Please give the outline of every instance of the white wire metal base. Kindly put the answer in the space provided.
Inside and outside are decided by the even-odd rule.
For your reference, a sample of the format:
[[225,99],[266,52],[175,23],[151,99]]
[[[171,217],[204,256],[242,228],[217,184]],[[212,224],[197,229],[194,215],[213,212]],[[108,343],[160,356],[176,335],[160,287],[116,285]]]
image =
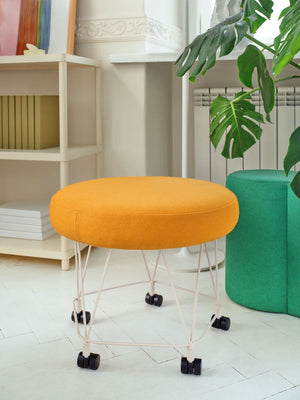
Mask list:
[[[185,247],[178,249],[166,249],[166,255],[168,259],[168,262],[172,269],[174,269],[179,272],[197,272],[197,268],[199,256],[199,246],[195,246],[191,247]],[[201,259],[201,271],[209,271],[210,266],[215,269],[215,254],[214,245],[211,243],[207,243],[207,253],[203,252]],[[217,252],[217,261],[219,268],[224,264],[225,256],[223,251],[219,250]],[[157,253],[156,251],[148,251],[146,254],[148,260],[154,265],[156,261]],[[160,262],[159,265],[160,268],[165,268],[164,262]]]
[[[91,250],[90,246],[83,266],[79,243],[75,242],[75,264],[77,280],[77,297],[73,300],[74,315],[74,319],[79,337],[82,339],[82,355],[87,359],[90,355],[90,345],[92,344],[151,347],[187,348],[187,361],[191,363],[194,359],[194,345],[202,339],[210,327],[220,315],[221,303],[220,305],[218,290],[218,268],[217,245],[215,241],[215,270],[209,264],[209,270],[211,278],[213,292],[212,296],[205,294],[199,292],[199,287],[201,267],[201,258],[204,252],[209,260],[206,244],[201,245],[198,257],[198,262],[197,273],[195,281],[195,286],[193,290],[175,285],[170,267],[164,250],[159,251],[154,268],[150,269],[144,251],[142,253],[148,279],[143,281],[139,281],[111,287],[104,287],[104,283],[112,250],[108,251],[102,275],[97,290],[89,292],[85,292],[85,282],[87,274],[87,268]],[[157,284],[164,285],[171,287],[185,335],[186,343],[168,344],[146,343],[121,342],[93,340],[91,338],[92,328],[95,320],[96,312],[102,293],[106,291],[117,289],[138,284],[148,284],[150,297],[155,294],[155,288]],[[195,337],[195,326],[199,296],[205,296],[215,301],[214,312],[214,317],[208,322],[207,326],[199,336]],[[191,318],[191,322],[188,326],[184,317],[177,293],[177,290],[183,290],[194,294],[193,308]],[[87,322],[87,318],[85,301],[86,296],[96,295],[94,309],[92,310],[89,325]],[[161,257],[165,266],[168,278],[167,282],[156,280],[156,274]],[[82,326],[79,325],[78,314],[82,311]]]

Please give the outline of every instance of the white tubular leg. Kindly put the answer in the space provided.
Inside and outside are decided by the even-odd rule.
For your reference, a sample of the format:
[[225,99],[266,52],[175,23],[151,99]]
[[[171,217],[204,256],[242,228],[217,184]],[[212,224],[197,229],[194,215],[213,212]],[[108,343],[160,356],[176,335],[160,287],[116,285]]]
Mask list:
[[218,272],[219,266],[217,252],[218,254],[217,247],[217,240],[215,240],[215,248],[214,252],[215,262],[215,278],[212,269],[206,244],[205,245],[205,250],[209,265],[209,270],[213,289],[215,300],[215,313],[214,311],[215,316],[211,322],[211,323],[215,322],[213,321],[220,316],[220,313],[221,305],[219,297],[218,280]]
[[[209,258],[209,254],[208,252],[206,243],[203,245],[205,246],[205,250],[209,266],[209,270],[212,284],[215,297],[217,296],[216,286],[215,283],[212,271],[212,268],[211,263]],[[216,258],[216,254],[215,252],[215,256]],[[218,261],[216,260],[215,260],[216,262]],[[217,270],[217,265],[216,268]]]
[[86,338],[89,339],[91,332],[92,327],[93,325],[96,312],[99,302],[103,287],[104,281],[106,274],[110,257],[112,250],[113,249],[109,249],[106,259],[104,268],[98,292],[95,303],[95,306],[91,317],[89,329],[86,335]]
[[190,343],[187,347],[187,361],[192,362],[193,362],[195,358],[194,356],[193,345],[191,344]]
[[217,240],[215,240],[215,284],[216,302],[216,310],[220,310],[221,306],[220,300],[219,297],[218,272],[219,267],[217,253]]
[[75,261],[75,265],[77,280],[77,300],[75,303],[76,307],[76,312],[80,312],[82,310],[81,299],[81,288],[82,284],[80,283],[81,279],[83,281],[85,280],[88,262],[90,255],[91,250],[91,246],[89,244],[87,256],[86,257],[85,264],[83,272],[82,277],[79,276],[79,256],[81,260],[81,256],[80,245],[78,242],[74,242]]
[[188,344],[189,346],[190,344],[190,340],[186,325],[182,311],[179,301],[176,291],[175,287],[171,274],[170,270],[165,254],[164,250],[162,250],[162,253],[166,267],[168,275],[169,280],[172,290],[176,303],[179,314],[183,327],[184,331]]
[[[84,281],[84,274],[82,268],[81,257],[80,246],[78,242],[75,244],[77,245],[78,255],[78,262],[79,282],[79,291],[80,295],[79,297],[82,308],[83,314],[83,319],[85,336],[87,336],[87,328],[86,315],[85,300]],[[77,321],[77,316],[76,319]]]
[[159,260],[161,254],[161,250],[159,250],[157,257],[155,267],[152,276],[151,275],[149,267],[145,256],[144,251],[142,251],[144,262],[149,280],[150,286],[149,293],[152,297],[155,293],[155,278],[158,266]]
[[[79,257],[78,253],[78,249],[77,242],[74,242],[75,261],[76,278],[77,288],[77,298],[75,299],[74,306],[74,313],[78,313],[81,311],[80,292],[80,282],[79,278],[78,257]],[[75,319],[76,321],[76,318]]]
[[203,248],[203,244],[201,244],[200,249],[198,262],[197,275],[196,279],[195,292],[193,309],[192,320],[191,329],[190,342],[194,341],[193,340],[193,337],[195,325],[196,316],[198,301],[199,283],[200,279],[201,265],[201,260]]
[[84,340],[83,339],[83,343],[82,352],[84,357],[87,358],[89,357],[90,353],[90,343],[88,341]]

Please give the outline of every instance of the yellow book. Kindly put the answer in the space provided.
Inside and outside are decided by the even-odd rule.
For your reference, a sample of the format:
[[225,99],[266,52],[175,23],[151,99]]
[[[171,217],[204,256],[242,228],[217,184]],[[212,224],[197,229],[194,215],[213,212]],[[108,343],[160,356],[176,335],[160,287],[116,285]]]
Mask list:
[[28,96],[21,96],[21,121],[22,141],[22,149],[28,149]]
[[2,118],[2,96],[0,96],[0,148],[3,148],[3,138],[2,134],[3,130],[2,123],[3,119]]
[[15,149],[16,147],[16,139],[15,120],[15,97],[13,96],[8,96],[8,112],[9,122],[8,126],[9,138],[9,149]]
[[43,149],[48,148],[55,147],[59,145],[59,101],[58,96],[35,95],[35,149]]
[[34,97],[33,95],[29,95],[28,98],[28,149],[32,150],[35,149],[35,106]]
[[2,144],[3,149],[8,149],[9,147],[9,143],[8,136],[9,138],[8,129],[8,96],[2,96]]
[[21,114],[21,96],[15,96],[15,124],[16,144],[16,149],[22,149],[22,133]]

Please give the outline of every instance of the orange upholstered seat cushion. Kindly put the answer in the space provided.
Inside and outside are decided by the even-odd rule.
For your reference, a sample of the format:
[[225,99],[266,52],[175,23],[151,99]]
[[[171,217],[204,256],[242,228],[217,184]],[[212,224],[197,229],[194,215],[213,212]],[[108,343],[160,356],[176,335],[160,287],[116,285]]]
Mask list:
[[225,235],[233,229],[238,219],[238,203],[236,197],[229,189],[217,184],[199,180],[171,177],[120,177],[96,179],[73,184],[61,189],[52,197],[50,205],[50,220],[55,230],[60,234],[70,239],[98,247],[125,249],[155,249],[183,247],[202,243],[216,239]]

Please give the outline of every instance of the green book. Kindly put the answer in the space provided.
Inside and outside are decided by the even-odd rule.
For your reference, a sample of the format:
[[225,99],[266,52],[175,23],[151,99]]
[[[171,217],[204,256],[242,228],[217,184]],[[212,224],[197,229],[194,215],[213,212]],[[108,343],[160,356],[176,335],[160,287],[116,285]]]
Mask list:
[[22,134],[21,107],[21,96],[15,96],[15,124],[16,144],[16,149],[22,149]]
[[35,125],[35,106],[34,97],[33,95],[29,95],[28,98],[28,149],[32,150],[35,149],[35,131],[34,133]]
[[34,96],[35,100],[35,149],[43,149],[48,148],[55,147],[59,145],[59,99],[57,95],[53,96],[39,95]]
[[16,138],[15,109],[15,97],[13,96],[8,96],[8,116],[9,120],[8,124],[9,142],[9,149],[15,149],[16,147]]
[[3,129],[2,122],[3,124],[2,120],[3,122],[2,113],[2,96],[0,96],[0,148],[3,148]]
[[8,136],[9,138],[8,129],[8,96],[2,96],[2,145],[3,149],[8,149],[9,147],[9,143]]
[[30,148],[28,146],[28,96],[21,96],[21,121],[22,141],[22,149],[26,149]]

